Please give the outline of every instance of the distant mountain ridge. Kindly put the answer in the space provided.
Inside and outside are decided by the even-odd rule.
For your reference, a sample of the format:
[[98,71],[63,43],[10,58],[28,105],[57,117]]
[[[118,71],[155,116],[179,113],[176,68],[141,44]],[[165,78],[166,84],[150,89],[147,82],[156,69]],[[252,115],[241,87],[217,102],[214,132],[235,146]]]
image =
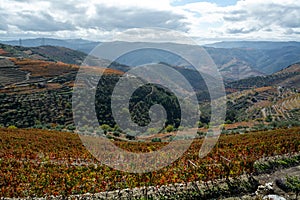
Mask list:
[[271,75],[264,76],[258,77],[252,77],[245,79],[237,81],[234,81],[226,84],[226,87],[229,88],[233,89],[237,91],[242,90],[247,90],[247,89],[264,87],[273,86],[290,88],[294,88],[300,91],[300,63],[295,63]]
[[[214,47],[209,47],[214,45],[203,46],[214,61],[223,77],[227,81],[231,81],[240,80],[245,78],[272,74],[294,63],[300,62],[300,42],[253,42],[242,41],[238,42],[228,42],[216,43]],[[39,59],[40,54],[45,58],[52,61],[56,60],[72,64],[80,64],[90,52],[94,48],[101,43],[81,39],[67,40],[63,40],[47,38],[38,38],[34,39],[22,40],[22,46],[35,46],[26,48],[18,46],[10,47],[16,51],[22,51],[21,56],[29,56],[27,54],[31,52],[35,55],[34,59]],[[140,64],[151,63],[158,63],[162,62],[167,63],[173,66],[192,68],[187,62],[184,62],[175,55],[169,55],[161,51],[149,50],[147,51],[138,51],[129,53],[125,57],[119,58],[117,62],[129,66],[136,66]],[[193,49],[193,45],[177,44],[172,43],[179,48]],[[19,45],[19,40],[5,42],[16,45]],[[114,42],[117,48],[119,44],[126,45],[126,42]],[[144,43],[140,43],[141,49],[144,45],[152,43]],[[45,44],[45,46],[38,46],[41,44]],[[7,51],[7,49],[1,48],[0,49]],[[122,70],[122,66],[117,69]],[[170,45],[171,44],[166,43],[165,45]],[[218,46],[223,48],[215,48]],[[128,69],[122,71],[127,71]]]
[[88,53],[94,48],[101,43],[87,40],[79,39],[63,39],[43,38],[36,38],[34,39],[25,39],[6,41],[0,41],[0,43],[15,46],[31,47],[48,46],[53,46],[69,48],[74,50],[79,51],[86,53]]
[[[300,46],[289,46],[279,49],[268,49],[264,50],[260,49],[247,49],[235,48],[231,49],[207,47],[204,48],[213,60],[218,68],[224,79],[229,80],[240,80],[248,77],[252,77],[272,74],[294,63],[300,62]],[[148,48],[137,51],[127,53],[126,55],[119,58],[117,62],[130,66],[136,66],[147,63],[155,63],[162,62],[167,63],[173,66],[178,66],[190,68],[194,67],[178,55],[173,55],[177,52],[168,52],[157,49]],[[172,47],[180,50],[184,49],[189,54],[194,55],[196,47],[192,45],[169,43],[161,43],[162,47]],[[151,47],[153,43],[136,42],[137,46],[142,48],[145,47]],[[115,42],[111,45],[118,47],[118,43],[120,46],[129,45],[133,43],[119,42]]]
[[249,49],[235,48],[231,49],[219,48],[207,47],[205,48],[220,69],[229,71],[232,70],[239,70],[240,75],[242,79],[247,77],[248,72],[244,72],[243,70],[246,66],[254,70],[266,75],[274,73],[290,65],[295,63],[300,62],[300,47],[294,46],[288,46],[278,49],[267,49],[263,50],[261,49]]
[[300,47],[300,42],[292,41],[281,42],[267,41],[222,41],[224,42],[220,42],[209,44],[203,45],[207,47],[222,48],[227,48],[225,49],[232,48],[239,48],[248,49],[246,48],[253,49],[262,49],[267,50],[274,49],[278,49],[286,47],[294,46],[295,47]]

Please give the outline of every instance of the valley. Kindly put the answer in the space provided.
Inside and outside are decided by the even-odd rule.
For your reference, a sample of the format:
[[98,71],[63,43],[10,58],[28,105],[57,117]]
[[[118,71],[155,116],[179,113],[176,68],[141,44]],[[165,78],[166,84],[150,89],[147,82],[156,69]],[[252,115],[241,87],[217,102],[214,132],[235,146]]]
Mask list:
[[[0,197],[48,197],[52,195],[62,199],[72,195],[101,194],[123,190],[139,190],[144,187],[157,189],[151,194],[159,199],[166,195],[170,198],[177,198],[161,191],[164,187],[179,188],[183,187],[175,184],[199,184],[193,189],[183,189],[177,194],[183,198],[203,198],[210,199],[246,195],[253,197],[258,186],[266,183],[258,179],[260,173],[267,175],[283,168],[293,168],[299,165],[300,97],[299,93],[300,77],[300,64],[296,62],[286,66],[280,66],[278,70],[268,74],[253,70],[246,62],[235,58],[219,60],[223,72],[226,95],[226,113],[225,120],[221,127],[221,136],[215,147],[206,157],[199,159],[198,154],[204,139],[210,134],[209,127],[213,125],[211,121],[211,100],[206,84],[198,72],[188,67],[160,62],[182,74],[191,84],[196,93],[201,114],[194,128],[197,135],[188,151],[174,163],[155,172],[140,174],[133,174],[115,170],[102,164],[93,157],[83,145],[78,134],[86,134],[95,138],[104,137],[120,148],[132,152],[145,153],[155,151],[172,142],[180,149],[182,141],[189,140],[189,134],[176,138],[177,131],[183,131],[190,127],[180,126],[180,114],[178,101],[173,92],[154,84],[149,84],[139,88],[130,100],[128,109],[123,109],[123,113],[130,113],[133,120],[143,127],[151,122],[151,105],[162,104],[167,111],[167,118],[162,129],[148,128],[142,136],[132,134],[129,130],[122,130],[113,118],[110,102],[115,85],[132,66],[119,60],[112,63],[111,68],[101,68],[101,63],[107,64],[108,60],[92,59],[91,66],[80,66],[84,59],[84,53],[62,47],[43,46],[39,47],[20,47],[0,45],[0,178]],[[95,108],[99,125],[96,129],[86,126],[75,128],[72,97],[77,74],[80,70],[90,74],[104,74],[97,84]],[[278,161],[260,163],[259,160],[280,157]],[[280,195],[295,194],[290,191],[278,190]],[[243,67],[237,67],[247,75],[236,74],[237,63]],[[87,85],[93,85],[94,79],[84,80]],[[136,199],[148,198],[147,194],[141,194]],[[286,177],[281,176],[282,181],[287,181]],[[133,76],[128,78],[137,79]],[[253,174],[256,178],[252,179]]]
[[97,0],[71,0],[67,1],[39,0],[1,0],[0,7],[0,200],[203,200],[300,200],[300,0],[283,1],[277,0],[260,1],[256,0],[142,0],[113,1]]

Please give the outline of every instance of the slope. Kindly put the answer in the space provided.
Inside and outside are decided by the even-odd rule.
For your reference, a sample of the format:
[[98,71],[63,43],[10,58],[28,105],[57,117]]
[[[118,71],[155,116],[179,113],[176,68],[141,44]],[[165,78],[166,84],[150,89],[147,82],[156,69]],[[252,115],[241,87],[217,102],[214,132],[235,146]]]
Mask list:
[[0,43],[1,43],[9,45],[16,46],[20,45],[20,43],[25,47],[33,47],[46,46],[44,45],[51,46],[55,46],[69,48],[74,50],[83,52],[88,54],[94,47],[100,44],[99,42],[95,42],[87,40],[79,39],[63,39],[45,38],[36,38],[32,39],[15,40],[7,41],[0,41]]
[[257,120],[275,121],[288,120],[299,121],[300,117],[300,97],[299,93],[300,81],[300,66],[298,62],[278,72],[268,76],[260,77],[255,77],[233,82],[227,84],[227,91],[234,92],[227,96],[228,100],[227,107],[228,105],[227,119],[233,121],[240,121],[252,119]]

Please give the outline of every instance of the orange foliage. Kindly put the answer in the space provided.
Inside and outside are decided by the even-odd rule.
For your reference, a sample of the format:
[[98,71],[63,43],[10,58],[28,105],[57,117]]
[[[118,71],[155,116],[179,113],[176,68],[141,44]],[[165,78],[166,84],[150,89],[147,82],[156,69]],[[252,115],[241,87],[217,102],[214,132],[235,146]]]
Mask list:
[[0,49],[0,55],[4,55],[9,53],[5,51],[6,50]]
[[274,88],[270,86],[266,86],[268,87],[262,87],[254,89],[256,92],[263,92],[271,90],[277,91],[275,90],[274,89]]
[[[52,62],[40,60],[36,60],[21,58],[23,59],[15,58],[10,58],[11,61],[15,63],[15,65],[19,66],[21,70],[27,71],[31,73],[31,76],[35,77],[38,76],[49,77],[53,77],[61,75],[72,72],[76,72],[79,70],[80,66],[76,65],[68,64],[61,62]],[[100,67],[88,66],[86,67],[81,67],[81,69],[87,72],[93,73],[97,73],[112,74],[118,74],[120,75],[124,73],[122,72],[117,70],[111,69],[105,69]]]
[[10,60],[15,63],[15,65],[19,66],[21,70],[28,71],[31,73],[31,76],[37,76],[50,77],[57,76],[74,71],[78,71],[79,67],[75,65],[66,64],[61,62],[51,62],[39,60],[25,59],[11,58]]
[[[144,174],[131,174],[114,170],[96,161],[93,157],[84,147],[77,134],[30,129],[32,130],[12,129],[0,129],[0,168],[0,196],[5,197],[43,196],[50,195],[66,195],[82,193],[94,193],[103,191],[152,185],[160,185],[178,182],[201,181],[207,181],[213,179],[226,177],[226,173],[230,170],[230,176],[238,176],[244,173],[252,173],[254,169],[253,165],[255,161],[266,156],[272,156],[298,152],[300,148],[300,127],[287,129],[283,129],[239,135],[231,135],[221,136],[217,144],[212,151],[205,158],[200,159],[198,154],[203,141],[199,139],[194,141],[188,151],[179,159],[172,164],[158,171]],[[165,143],[140,143],[114,142],[120,147],[129,151],[140,152],[148,152],[150,146],[153,151],[167,144]],[[180,145],[180,140],[176,144]],[[190,165],[191,161],[194,165]]]

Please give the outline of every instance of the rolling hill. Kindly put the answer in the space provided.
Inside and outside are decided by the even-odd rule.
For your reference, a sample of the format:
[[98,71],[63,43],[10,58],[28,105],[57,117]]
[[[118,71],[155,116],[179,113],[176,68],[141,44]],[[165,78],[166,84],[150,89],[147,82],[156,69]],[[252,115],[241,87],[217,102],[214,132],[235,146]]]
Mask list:
[[[1,107],[0,124],[7,126],[14,124],[20,127],[30,127],[35,126],[37,122],[44,124],[53,123],[63,126],[72,124],[71,100],[73,83],[75,79],[79,66],[71,63],[75,63],[82,59],[85,54],[65,48],[48,46],[29,48],[0,45],[0,79]],[[280,120],[297,119],[299,107],[299,90],[300,64],[297,63],[270,75],[253,77],[235,81],[225,80],[225,86],[228,93],[227,114],[227,119],[231,121],[259,120]],[[102,96],[107,100],[105,94],[109,95],[120,75],[125,71],[129,70],[130,67],[117,63],[127,63],[133,66],[138,65],[145,60],[140,60],[144,54],[147,62],[153,61],[158,62],[156,55],[161,52],[152,51],[148,52],[145,51],[131,54],[125,59],[121,57],[118,62],[114,62],[112,68],[116,68],[121,70],[110,69],[105,71],[106,75],[101,84],[108,84]],[[177,60],[173,60],[180,66],[175,66],[160,62],[174,68],[188,80],[196,91],[199,102],[203,105],[202,116],[203,122],[208,123],[210,106],[207,102],[210,98],[207,87],[198,72],[186,66],[181,66],[180,63],[184,63],[182,59],[177,57]],[[101,63],[110,62],[102,59],[91,59],[92,63],[96,63],[96,66],[101,66]],[[167,62],[171,60],[172,56],[164,52],[159,56]],[[108,119],[106,123],[114,124],[111,120],[111,115],[105,111],[101,114]],[[140,90],[142,95],[148,96],[149,88],[144,88]],[[31,116],[29,121],[23,121],[23,116]],[[223,57],[224,63],[229,62],[228,55]],[[104,70],[100,68],[86,67],[86,69],[97,70]],[[168,98],[157,93],[157,97]],[[139,106],[146,113],[145,106]],[[48,102],[46,108],[42,102]],[[30,111],[33,106],[36,112]],[[64,60],[71,61],[66,63],[60,60]],[[135,56],[137,59],[129,60]],[[21,108],[18,112],[15,108]],[[211,51],[216,51],[212,47]],[[148,102],[152,102],[151,97]],[[48,110],[52,107],[52,111]]]
[[28,58],[37,60],[54,61],[58,61],[70,64],[75,64],[80,65],[86,57],[87,55],[81,52],[70,49],[63,47],[48,46],[32,47],[31,48],[16,46],[12,46],[8,45],[0,44],[0,49],[4,52],[0,52],[0,56],[11,57],[15,57]]
[[[212,58],[225,79],[230,81],[243,79],[249,77],[267,75],[272,74],[294,63],[300,62],[300,46],[299,42],[269,42],[259,41],[255,42],[245,41],[239,41],[237,42],[223,42],[204,46],[204,48]],[[86,55],[76,51],[86,52],[84,54],[88,54],[101,42],[94,42],[80,39],[68,40],[62,40],[47,38],[38,38],[34,39],[22,40],[22,45],[28,47],[26,51],[30,49],[36,57],[34,58],[39,59],[40,54],[48,59],[56,60],[72,64],[79,64]],[[178,56],[168,55],[164,52],[151,50],[153,51],[138,51],[127,55],[121,59],[121,58],[116,62],[129,66],[135,66],[139,64],[164,62],[174,66],[192,67],[189,64],[179,59]],[[193,49],[193,45],[173,44],[182,49]],[[2,43],[13,45],[19,45],[19,41],[5,41]],[[142,48],[152,43],[140,43]],[[126,42],[115,42],[115,44],[119,44],[126,45]],[[19,50],[23,47],[14,47],[15,49]],[[75,50],[75,52],[64,48],[69,48]],[[47,45],[44,47],[38,47],[41,45]],[[55,46],[57,47],[50,47],[50,45]],[[168,46],[169,44],[161,44]]]
[[21,42],[21,46],[26,47],[30,47],[49,46],[53,46],[69,48],[74,50],[83,52],[88,54],[93,48],[99,44],[101,43],[99,42],[95,42],[87,40],[79,39],[64,39],[44,38],[35,38],[33,39],[14,40],[8,41],[0,41],[0,43],[9,45],[14,46],[18,46]]
[[277,121],[288,120],[300,121],[300,98],[299,94],[300,84],[300,64],[296,63],[278,72],[271,75],[260,77],[254,77],[238,81],[227,83],[226,88],[229,93],[234,92],[227,96],[228,100],[227,106],[228,112],[227,118],[232,121],[257,120]]
[[249,78],[238,81],[234,81],[229,83],[227,83],[227,88],[235,89],[236,91],[255,88],[263,87],[268,86],[275,86],[286,87],[295,88],[299,90],[300,88],[299,80],[300,78],[300,63],[295,63],[271,75],[266,76],[254,77]]
[[[268,75],[272,74],[294,63],[300,62],[300,46],[286,46],[276,49],[271,48],[269,49],[221,48],[203,47],[210,56],[216,65],[224,79],[228,81],[239,80],[249,77]],[[193,66],[174,52],[169,52],[159,49],[155,49],[155,43],[148,43],[138,42],[134,43],[122,42],[114,42],[110,45],[117,48],[118,46],[125,47],[132,45],[143,49],[130,52],[125,55],[123,55],[116,60],[119,63],[129,66],[137,66],[146,64],[163,62],[173,66],[178,66],[188,68],[194,68]],[[194,55],[197,50],[198,46],[170,43],[161,43],[160,45],[165,48],[172,48],[179,52],[183,50],[189,55]]]

